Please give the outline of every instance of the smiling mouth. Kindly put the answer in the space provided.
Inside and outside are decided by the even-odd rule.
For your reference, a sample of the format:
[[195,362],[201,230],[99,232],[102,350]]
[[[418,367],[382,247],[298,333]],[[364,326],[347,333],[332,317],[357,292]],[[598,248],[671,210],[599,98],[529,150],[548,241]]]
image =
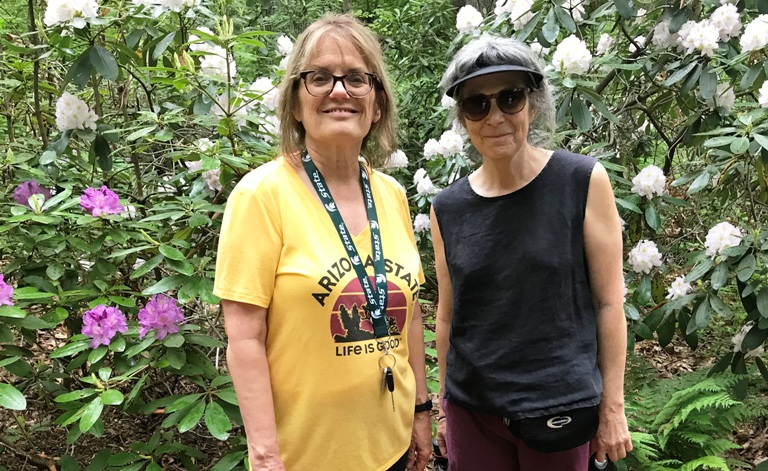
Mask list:
[[346,109],[336,108],[335,108],[323,111],[324,113],[329,114],[356,114],[357,112],[356,110]]

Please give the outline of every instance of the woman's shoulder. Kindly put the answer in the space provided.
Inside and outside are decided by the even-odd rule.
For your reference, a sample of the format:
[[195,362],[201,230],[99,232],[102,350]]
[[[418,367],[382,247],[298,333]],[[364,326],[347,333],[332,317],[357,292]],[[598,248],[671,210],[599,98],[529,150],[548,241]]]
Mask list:
[[552,158],[557,161],[572,166],[582,166],[593,167],[598,161],[597,159],[591,156],[573,152],[563,149],[558,149],[553,151]]
[[290,170],[290,166],[283,157],[278,157],[270,161],[264,163],[248,172],[236,185],[234,191],[254,193],[261,191],[267,191],[278,188],[282,185],[283,180],[287,177],[286,171]]
[[406,194],[405,189],[399,181],[390,175],[378,170],[373,169],[370,173],[372,184],[380,187],[383,191]]

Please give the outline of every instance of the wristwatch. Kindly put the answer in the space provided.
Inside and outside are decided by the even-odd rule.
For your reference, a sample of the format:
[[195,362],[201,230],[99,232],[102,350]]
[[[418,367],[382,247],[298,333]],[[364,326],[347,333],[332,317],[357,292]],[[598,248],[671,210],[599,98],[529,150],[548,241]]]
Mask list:
[[415,405],[415,413],[418,413],[427,412],[431,411],[433,407],[433,402],[429,399],[427,399],[427,401],[423,403]]

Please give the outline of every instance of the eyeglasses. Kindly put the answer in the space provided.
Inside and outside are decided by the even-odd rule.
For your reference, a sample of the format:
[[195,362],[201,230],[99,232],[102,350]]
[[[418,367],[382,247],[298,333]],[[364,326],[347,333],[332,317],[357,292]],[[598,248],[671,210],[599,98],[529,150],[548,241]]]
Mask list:
[[338,81],[341,81],[346,92],[353,98],[361,98],[366,96],[370,93],[374,86],[379,87],[380,83],[379,79],[375,74],[358,72],[337,76],[325,71],[304,71],[299,74],[300,79],[304,80],[306,90],[311,95],[317,97],[323,97],[330,94]]
[[465,118],[471,121],[479,121],[487,117],[491,108],[491,100],[495,100],[497,105],[502,112],[506,114],[515,114],[519,112],[524,108],[527,96],[530,90],[527,88],[512,88],[503,90],[496,94],[488,95],[481,94],[470,96],[461,100],[458,104]]

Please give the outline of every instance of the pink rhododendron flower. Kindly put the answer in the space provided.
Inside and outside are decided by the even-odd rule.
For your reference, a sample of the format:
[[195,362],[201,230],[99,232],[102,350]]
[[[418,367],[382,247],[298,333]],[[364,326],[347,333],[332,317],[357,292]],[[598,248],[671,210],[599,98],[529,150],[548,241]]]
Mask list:
[[90,347],[95,348],[101,345],[109,345],[111,341],[118,332],[124,333],[127,332],[127,324],[125,315],[119,309],[103,305],[99,305],[84,313],[82,333],[87,336],[91,337]]
[[149,302],[140,310],[138,315],[139,321],[139,332],[140,338],[143,338],[149,330],[154,329],[157,331],[157,339],[161,340],[169,334],[176,333],[180,330],[178,324],[185,322],[184,316],[175,299],[174,299],[161,294],[153,296]]
[[0,274],[0,306],[7,305],[11,306],[14,304],[12,300],[13,294],[13,287],[9,285],[5,282],[2,274]]
[[51,197],[51,192],[49,189],[38,184],[36,180],[27,180],[19,185],[13,193],[13,198],[17,203],[31,208],[29,201],[29,197],[35,194],[39,194],[43,196],[43,202]]
[[119,204],[119,199],[117,195],[105,186],[103,186],[99,189],[93,188],[87,188],[84,193],[80,198],[80,204],[83,209],[91,212],[92,216],[97,217],[110,214],[118,214],[124,212],[125,208]]

